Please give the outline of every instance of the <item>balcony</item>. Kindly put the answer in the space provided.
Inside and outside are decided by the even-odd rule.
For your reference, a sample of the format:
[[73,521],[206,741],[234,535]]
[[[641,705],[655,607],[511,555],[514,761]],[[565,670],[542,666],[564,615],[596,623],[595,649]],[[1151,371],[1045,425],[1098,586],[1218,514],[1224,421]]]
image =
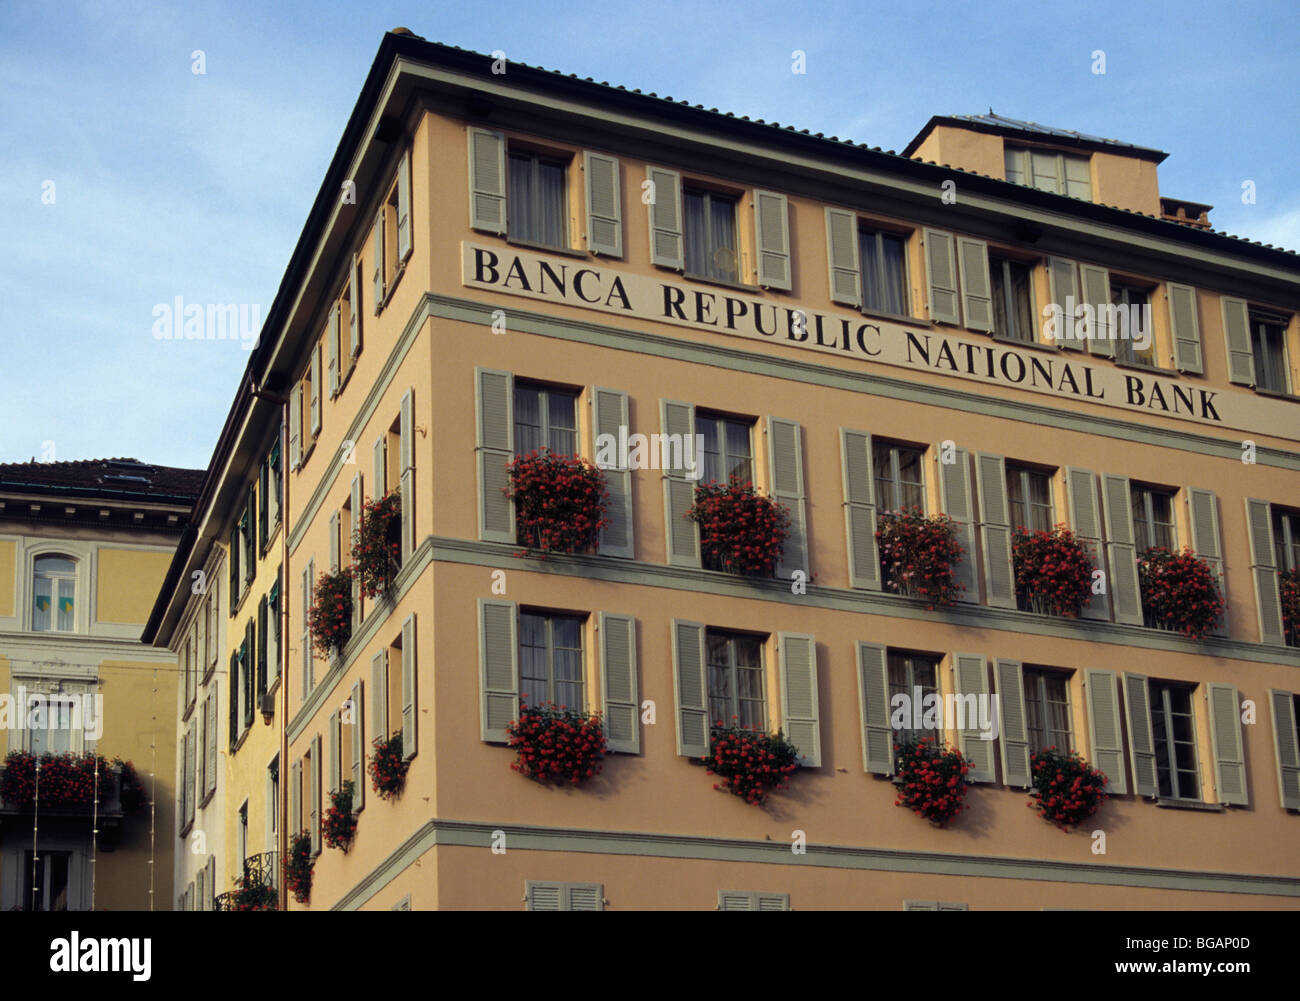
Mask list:
[[214,899],[214,910],[223,911],[277,910],[278,893],[279,852],[268,852],[248,857],[244,862],[242,876],[236,889],[217,895]]

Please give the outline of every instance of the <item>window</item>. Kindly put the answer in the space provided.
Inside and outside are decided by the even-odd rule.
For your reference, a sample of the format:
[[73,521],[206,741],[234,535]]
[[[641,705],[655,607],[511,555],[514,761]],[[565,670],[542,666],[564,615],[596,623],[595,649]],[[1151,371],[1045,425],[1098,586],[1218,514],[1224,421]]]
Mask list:
[[862,281],[862,306],[864,310],[883,312],[898,315],[910,315],[905,251],[906,239],[903,235],[881,231],[862,229],[859,234]]
[[256,570],[256,558],[257,550],[255,542],[254,530],[257,503],[255,490],[250,483],[247,505],[240,523],[240,531],[244,549],[243,556],[243,579],[245,586],[253,580]]
[[[278,845],[280,804],[279,795],[280,780],[279,771],[279,760],[277,755],[271,762],[268,768],[267,783],[267,805],[266,851],[271,852],[278,852]],[[272,866],[273,875],[276,867]]]
[[210,585],[210,597],[207,608],[208,626],[205,639],[206,653],[206,669],[204,673],[205,678],[215,669],[218,655],[219,625],[219,582],[217,576],[213,575],[209,577]]
[[583,617],[579,616],[521,611],[519,615],[519,670],[521,699],[533,707],[548,702],[581,710],[585,708],[584,689],[584,664],[582,638]]
[[33,584],[33,614],[32,627],[34,631],[52,631],[69,632],[75,630],[76,561],[68,557],[58,555],[38,556],[34,561]]
[[1050,531],[1054,524],[1051,488],[1051,474],[1027,467],[1006,463],[1007,487],[1012,527],[1023,527],[1032,531]]
[[727,482],[732,475],[743,481],[752,481],[754,476],[752,437],[752,422],[701,411],[696,411],[695,432],[702,436],[704,461],[702,482]]
[[1046,150],[1007,146],[1005,150],[1006,179],[1013,183],[1035,187],[1040,190],[1091,200],[1091,190],[1089,158]]
[[1147,321],[1150,315],[1150,294],[1146,290],[1117,283],[1111,283],[1111,304],[1122,309],[1127,320],[1118,320],[1120,326],[1111,331],[1116,360],[1130,364],[1154,367],[1156,363],[1155,355],[1154,332]]
[[1285,319],[1251,311],[1249,315],[1252,348],[1254,359],[1256,387],[1280,393],[1288,393],[1285,341],[1287,323]]
[[272,447],[269,457],[260,465],[259,490],[262,501],[259,511],[258,530],[259,547],[264,553],[276,528],[280,522],[281,477],[279,442]]
[[267,620],[264,632],[265,638],[267,671],[266,686],[268,691],[279,679],[282,620],[280,606],[280,596],[279,571],[277,570],[276,579],[267,595]]
[[995,336],[1027,343],[1037,342],[1032,303],[1031,266],[1022,262],[990,255],[989,263]]
[[240,526],[238,522],[231,529],[228,554],[229,566],[229,613],[232,617],[236,612],[241,584],[240,564],[242,548],[240,541]]
[[240,808],[238,813],[237,844],[239,864],[240,871],[242,872],[244,863],[248,856],[248,804],[246,800]]
[[568,455],[577,454],[577,392],[516,381],[514,395],[515,441],[517,454],[523,455],[548,448],[554,453]]
[[[904,705],[912,708],[912,712],[906,713],[905,720],[915,720],[917,694],[916,689],[920,689],[920,707],[923,711],[926,696],[938,694],[937,683],[938,661],[930,656],[889,651],[887,657],[890,703],[889,711],[892,715],[895,709],[894,696],[905,695],[907,700]],[[923,737],[939,737],[940,733],[914,729],[906,726],[895,730],[895,741],[900,744],[919,741]]]
[[27,726],[29,750],[34,756],[47,753],[60,754],[81,750],[80,739],[74,740],[73,722],[74,700],[70,697],[35,693],[28,695],[25,719]]
[[567,247],[566,164],[562,161],[536,154],[511,150],[508,159],[508,217],[509,237],[514,240],[561,248]]
[[1139,555],[1148,549],[1157,546],[1164,547],[1172,551],[1176,544],[1176,534],[1173,517],[1173,504],[1174,492],[1151,487],[1140,486],[1135,484],[1130,487],[1134,519],[1136,548]]
[[1192,710],[1192,688],[1152,681],[1150,685],[1152,724],[1159,794],[1166,798],[1200,800],[1200,789],[1195,740],[1195,728]]
[[923,479],[923,453],[920,449],[873,440],[872,452],[877,508],[882,511],[897,510],[906,507],[916,507],[924,511],[925,507]]
[[1300,570],[1300,511],[1286,509],[1276,505],[1272,505],[1273,534],[1276,551],[1276,566],[1281,571],[1293,571]]
[[683,194],[684,269],[688,275],[722,281],[735,282],[739,280],[739,254],[736,219],[737,199],[712,192],[686,189]]
[[1067,676],[1061,673],[1026,667],[1024,671],[1024,690],[1026,710],[1026,724],[1031,753],[1053,747],[1063,752],[1074,749]]
[[714,724],[729,725],[735,717],[742,727],[763,731],[767,730],[767,718],[761,636],[708,630],[706,634],[706,653],[708,668],[708,689],[710,717]]
[[69,878],[71,866],[71,851],[42,851],[35,854],[29,850],[24,852],[22,911],[67,911],[69,907]]

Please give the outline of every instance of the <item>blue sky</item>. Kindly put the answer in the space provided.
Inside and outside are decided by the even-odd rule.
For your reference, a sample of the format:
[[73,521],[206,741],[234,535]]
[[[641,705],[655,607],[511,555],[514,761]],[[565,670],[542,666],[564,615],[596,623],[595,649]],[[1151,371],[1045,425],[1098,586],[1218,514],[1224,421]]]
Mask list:
[[[1146,4],[1097,0],[1089,4],[965,3],[612,2],[431,4],[209,3],[46,3],[0,0],[0,209],[8,258],[0,272],[0,331],[6,399],[0,405],[0,462],[126,456],[167,465],[206,467],[248,355],[237,341],[166,341],[153,338],[154,308],[175,301],[257,304],[264,317],[384,30],[402,25],[427,38],[697,103],[897,150],[933,115],[987,111],[1148,145],[1171,153],[1159,170],[1163,194],[1211,203],[1216,229],[1300,250],[1300,103],[1296,99],[1300,6],[1292,2]],[[806,52],[806,74],[791,73],[791,52]],[[1105,52],[1106,74],[1092,73],[1094,50]],[[1241,203],[1245,180],[1255,181],[1256,203]],[[203,50],[205,74],[193,73],[193,51]]]

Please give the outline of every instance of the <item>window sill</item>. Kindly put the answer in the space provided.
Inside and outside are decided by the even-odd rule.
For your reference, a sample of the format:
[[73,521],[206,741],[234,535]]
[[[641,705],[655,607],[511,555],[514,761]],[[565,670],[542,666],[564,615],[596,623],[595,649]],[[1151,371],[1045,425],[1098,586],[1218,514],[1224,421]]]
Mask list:
[[211,803],[215,796],[216,789],[214,788],[208,791],[199,801],[196,808],[198,810],[204,809]]
[[859,312],[864,316],[912,326],[932,326],[931,322],[922,318],[884,311],[865,308],[860,308]]
[[393,297],[405,272],[408,258],[399,261],[393,275],[385,281],[385,290],[382,300],[378,303],[374,315],[379,316],[387,306]]
[[271,551],[281,529],[282,523],[281,519],[277,515],[277,520],[269,531],[266,542],[262,545],[259,559],[265,559]]
[[591,257],[587,251],[575,249],[570,247],[562,247],[510,237],[507,233],[505,241],[508,245],[583,259]]
[[1162,798],[1158,798],[1154,801],[1158,807],[1172,809],[1181,809],[1208,812],[1225,812],[1225,805],[1215,803],[1205,803],[1201,801],[1181,800]]
[[1300,395],[1296,395],[1285,391],[1280,391],[1256,386],[1254,389],[1255,393],[1266,396],[1296,402],[1300,402]]
[[252,726],[244,726],[235,743],[230,747],[229,752],[231,756],[236,755],[246,741],[250,732],[253,730]]
[[240,593],[233,608],[230,611],[229,618],[234,619],[238,617],[243,608],[244,603],[247,601],[252,589],[249,582],[242,582]]
[[1170,378],[1180,378],[1183,374],[1175,370],[1162,368],[1153,364],[1149,365],[1115,358],[1112,362],[1119,368],[1156,375],[1160,375]]
[[[1022,341],[1000,335],[994,334],[991,339],[996,343],[1007,346],[1058,354],[1064,353],[1063,349],[1054,344],[1046,344],[1035,341]],[[1087,356],[1087,351],[1074,352],[1074,353]]]
[[313,435],[310,440],[303,443],[297,468],[297,472],[301,473],[315,448],[317,436]]
[[201,682],[202,685],[206,685],[212,678],[215,672],[216,667],[216,663],[212,662],[207,667],[202,677]]
[[682,271],[681,276],[689,281],[726,288],[753,294],[760,294],[764,291],[760,286],[711,277],[690,272]]
[[181,829],[178,835],[178,839],[183,841],[187,839],[194,824],[194,820],[190,818]]
[[190,701],[183,711],[181,718],[182,722],[187,721],[190,717],[196,705],[197,699]]

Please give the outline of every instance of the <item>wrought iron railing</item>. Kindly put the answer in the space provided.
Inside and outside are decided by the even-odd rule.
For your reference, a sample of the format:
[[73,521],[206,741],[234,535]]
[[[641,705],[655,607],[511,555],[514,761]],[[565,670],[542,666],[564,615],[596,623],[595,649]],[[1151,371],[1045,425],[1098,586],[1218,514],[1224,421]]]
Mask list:
[[279,852],[267,852],[245,858],[242,876],[236,888],[215,897],[213,909],[219,911],[249,910],[254,908],[273,909],[277,906],[277,893],[279,866]]

